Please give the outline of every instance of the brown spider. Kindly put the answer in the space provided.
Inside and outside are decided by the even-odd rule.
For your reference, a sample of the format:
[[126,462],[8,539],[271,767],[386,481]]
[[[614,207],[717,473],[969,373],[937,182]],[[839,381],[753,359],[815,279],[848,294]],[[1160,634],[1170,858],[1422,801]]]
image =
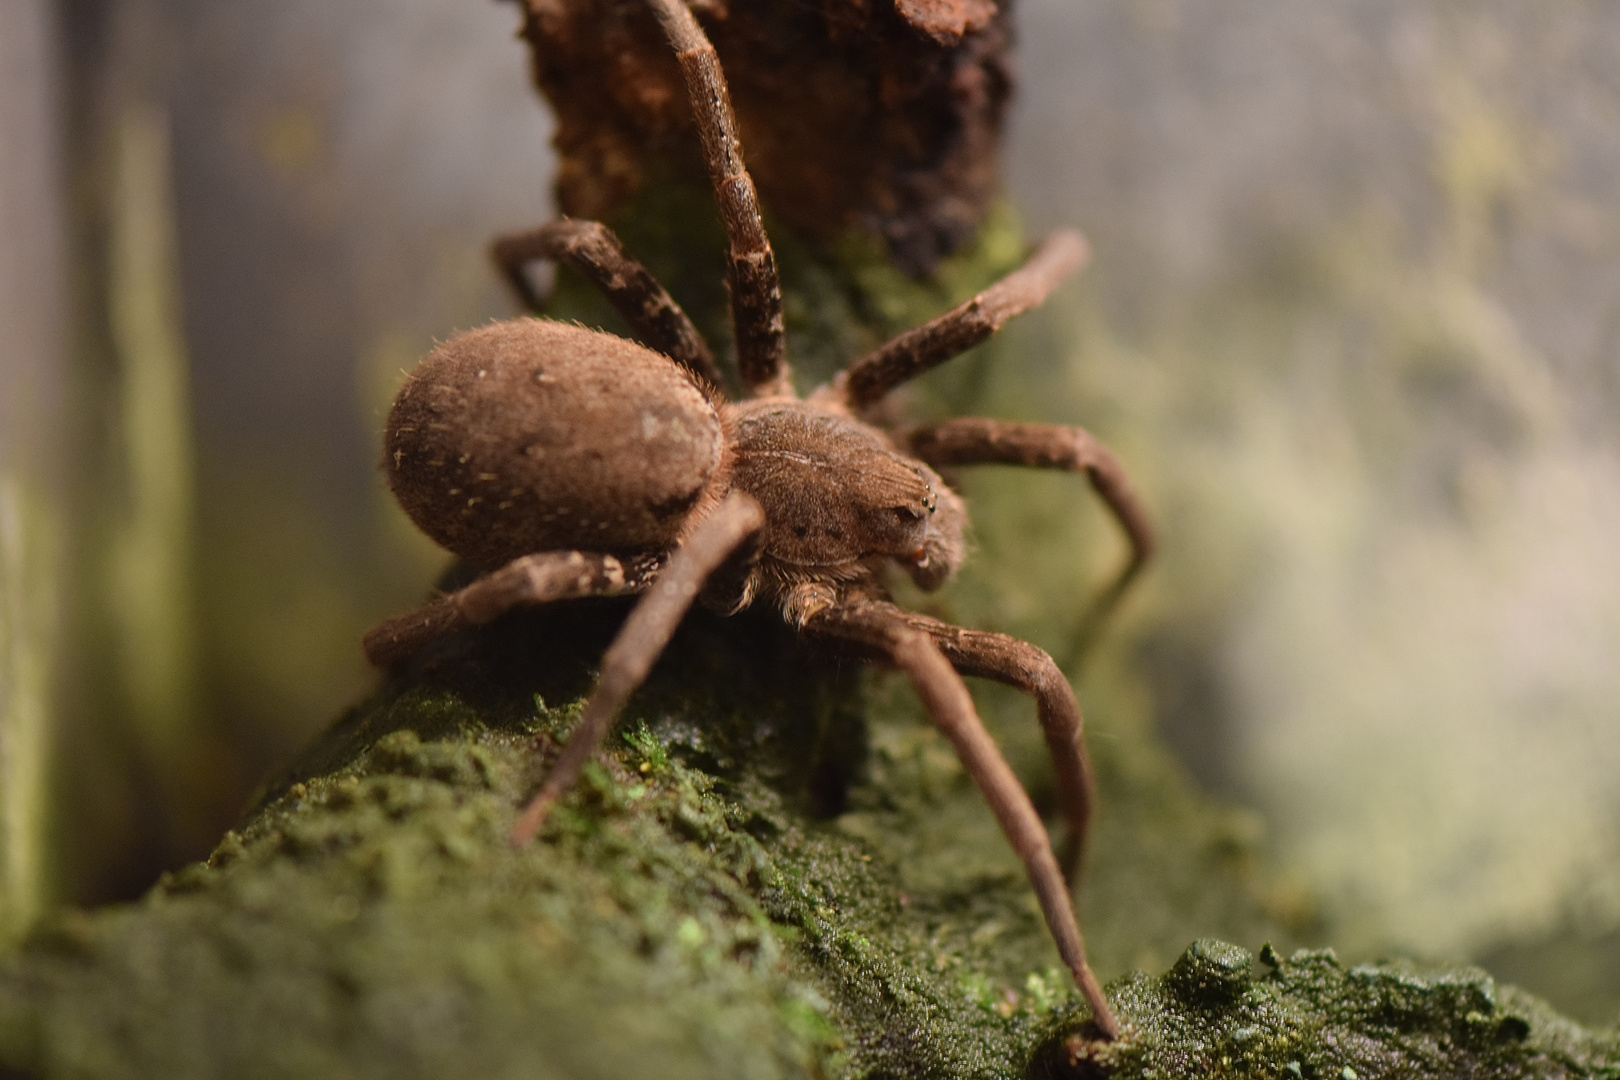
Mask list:
[[891,604],[879,571],[896,563],[925,591],[942,586],[964,560],[965,507],[934,467],[994,463],[1084,471],[1130,537],[1133,555],[1109,594],[1116,597],[1150,554],[1149,523],[1114,456],[1081,429],[967,418],[902,431],[878,427],[874,409],[890,390],[989,337],[1009,318],[1037,305],[1088,257],[1084,240],[1072,230],[1051,236],[1025,265],[967,303],[856,361],[806,400],[796,398],[787,366],[778,278],[715,52],[682,0],[648,0],[680,62],[729,242],[729,284],[744,402],[727,400],[711,352],[681,309],[602,224],[564,219],[495,244],[496,261],[531,306],[538,306],[522,269],[537,257],[567,262],[598,285],[646,345],[575,325],[530,318],[498,323],[454,337],[422,360],[393,405],[387,425],[385,465],[393,491],[416,524],[444,547],[486,572],[471,584],[368,633],[364,645],[373,664],[389,666],[457,627],[488,623],[512,608],[583,596],[643,593],[609,650],[574,734],[511,834],[526,843],[601,744],[623,703],[647,674],[695,597],[726,614],[766,600],[808,638],[837,643],[904,671],[981,791],[1027,870],[1056,945],[1108,1038],[1120,1030],[1088,963],[1064,873],[1039,816],[979,718],[961,675],[993,678],[1033,695],[1056,771],[1071,871],[1083,855],[1093,787],[1076,696],[1046,652],[1006,635],[958,628]]

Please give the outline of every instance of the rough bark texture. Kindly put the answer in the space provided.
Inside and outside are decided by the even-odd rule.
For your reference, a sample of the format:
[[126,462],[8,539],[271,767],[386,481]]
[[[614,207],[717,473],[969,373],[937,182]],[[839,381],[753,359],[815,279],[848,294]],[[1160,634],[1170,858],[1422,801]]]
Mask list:
[[[769,211],[810,238],[829,240],[853,229],[883,236],[896,262],[911,273],[924,273],[970,242],[996,191],[998,136],[1011,85],[1009,5],[988,0],[912,0],[894,5],[856,0],[785,4],[759,0],[719,0],[696,7],[728,77],[749,165]],[[533,50],[535,81],[557,112],[558,202],[564,214],[611,219],[648,181],[651,158],[667,158],[694,178],[704,175],[677,67],[645,7],[619,0],[527,0],[524,33]]]

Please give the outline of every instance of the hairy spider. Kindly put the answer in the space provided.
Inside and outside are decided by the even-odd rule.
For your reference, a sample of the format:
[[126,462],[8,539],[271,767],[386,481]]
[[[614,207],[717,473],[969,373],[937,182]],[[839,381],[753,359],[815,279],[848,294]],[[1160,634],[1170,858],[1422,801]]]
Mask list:
[[992,678],[1033,695],[1056,772],[1071,871],[1083,854],[1093,789],[1077,698],[1048,653],[1005,635],[956,627],[894,606],[879,576],[896,565],[927,591],[943,585],[964,560],[965,507],[934,467],[994,463],[1083,471],[1131,539],[1132,556],[1110,592],[1115,597],[1148,557],[1153,540],[1147,518],[1113,455],[1080,429],[964,418],[907,430],[881,427],[875,409],[889,391],[990,336],[1008,319],[1039,304],[1088,257],[1084,240],[1071,230],[1050,237],[1024,266],[967,303],[864,356],[804,401],[795,396],[786,357],[778,278],[715,52],[682,0],[648,0],[678,58],[728,238],[731,305],[744,401],[728,400],[710,350],[682,310],[602,224],[565,219],[495,243],[495,259],[531,307],[538,307],[523,268],[538,257],[567,262],[600,287],[644,343],[536,317],[497,323],[451,338],[421,362],[394,402],[387,425],[385,466],[393,491],[416,524],[443,546],[485,572],[471,584],[372,630],[364,644],[373,663],[388,667],[457,627],[488,623],[512,608],[583,596],[643,594],[608,650],[576,731],[511,833],[515,843],[528,841],[601,744],[622,704],[644,678],[695,598],[727,614],[767,601],[809,639],[840,644],[904,672],[981,790],[1026,869],[1058,949],[1108,1037],[1119,1028],[1089,967],[1066,878],[1040,818],[976,713],[962,675]]

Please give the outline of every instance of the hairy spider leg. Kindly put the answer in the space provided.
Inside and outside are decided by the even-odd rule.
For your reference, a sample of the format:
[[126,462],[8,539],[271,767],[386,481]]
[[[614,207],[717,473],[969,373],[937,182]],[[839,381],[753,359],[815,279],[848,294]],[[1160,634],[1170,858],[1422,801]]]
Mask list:
[[541,314],[542,302],[525,270],[530,262],[547,259],[566,264],[590,281],[619,313],[642,343],[672,359],[693,374],[713,403],[723,400],[722,379],[710,348],[687,315],[647,269],[628,254],[614,233],[599,222],[562,218],[535,229],[498,238],[491,247],[492,258],[522,303],[532,312]]
[[1080,637],[1072,653],[1077,661],[1097,637],[1097,632],[1152,555],[1156,543],[1152,523],[1144,505],[1114,453],[1082,428],[973,418],[959,418],[898,433],[898,437],[912,454],[935,468],[956,465],[1000,464],[1083,472],[1126,535],[1131,550],[1125,564],[1093,602],[1080,623]]
[[[986,731],[947,647],[927,628],[912,625],[919,618],[886,603],[858,600],[823,609],[809,617],[803,629],[814,636],[856,643],[879,653],[907,676],[932,717],[983,794],[1006,837],[1025,866],[1047,924],[1063,960],[1092,1009],[1095,1021],[1111,1040],[1119,1036],[1119,1025],[1086,958],[1084,942],[1067,885],[1039,815],[991,736]],[[1078,710],[1069,699],[1075,721],[1073,745],[1078,748]],[[1043,720],[1048,696],[1042,696]],[[970,650],[962,655],[970,660],[975,654]],[[1059,672],[1056,680],[1066,688]]]
[[710,575],[764,528],[764,511],[754,499],[742,492],[732,492],[687,537],[646,591],[603,656],[601,672],[569,741],[539,790],[520,815],[509,836],[513,845],[524,845],[537,834],[552,806],[574,785],[582,769],[599,748],[623,704],[644,680]]
[[963,675],[988,678],[1033,696],[1057,782],[1059,805],[1069,834],[1058,857],[1067,881],[1077,888],[1083,866],[1095,797],[1095,782],[1084,739],[1083,715],[1071,685],[1050,655],[1035,645],[1004,634],[960,627],[894,606],[893,615],[918,630],[928,633],[957,671]]
[[683,0],[648,0],[678,59],[718,206],[729,241],[728,272],[739,369],[744,388],[752,397],[795,396],[787,359],[780,284],[771,246],[764,228],[755,187],[745,165],[727,85],[714,48]]
[[522,556],[461,589],[441,597],[412,612],[383,622],[366,634],[363,643],[369,661],[379,669],[394,666],[445,635],[465,627],[485,624],[514,608],[590,596],[612,596],[644,592],[657,569],[657,562],[628,563],[612,555],[578,551],[553,551]]
[[1080,232],[1062,229],[1048,237],[1025,264],[973,298],[949,312],[894,339],[850,364],[835,384],[841,388],[845,404],[858,415],[866,413],[894,388],[933,369],[992,336],[1010,319],[1042,304],[1055,288],[1085,264],[1091,252]]

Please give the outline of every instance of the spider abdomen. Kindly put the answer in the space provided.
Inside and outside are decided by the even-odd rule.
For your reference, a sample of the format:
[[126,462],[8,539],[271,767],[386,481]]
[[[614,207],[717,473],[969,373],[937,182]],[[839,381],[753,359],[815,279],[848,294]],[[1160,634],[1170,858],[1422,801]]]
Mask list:
[[411,519],[440,545],[480,566],[495,567],[526,553],[564,549],[616,552],[651,551],[669,546],[718,474],[726,451],[720,418],[690,377],[667,358],[624,338],[546,319],[522,319],[485,326],[446,341],[421,362],[396,399],[387,422],[384,463],[392,489]]

